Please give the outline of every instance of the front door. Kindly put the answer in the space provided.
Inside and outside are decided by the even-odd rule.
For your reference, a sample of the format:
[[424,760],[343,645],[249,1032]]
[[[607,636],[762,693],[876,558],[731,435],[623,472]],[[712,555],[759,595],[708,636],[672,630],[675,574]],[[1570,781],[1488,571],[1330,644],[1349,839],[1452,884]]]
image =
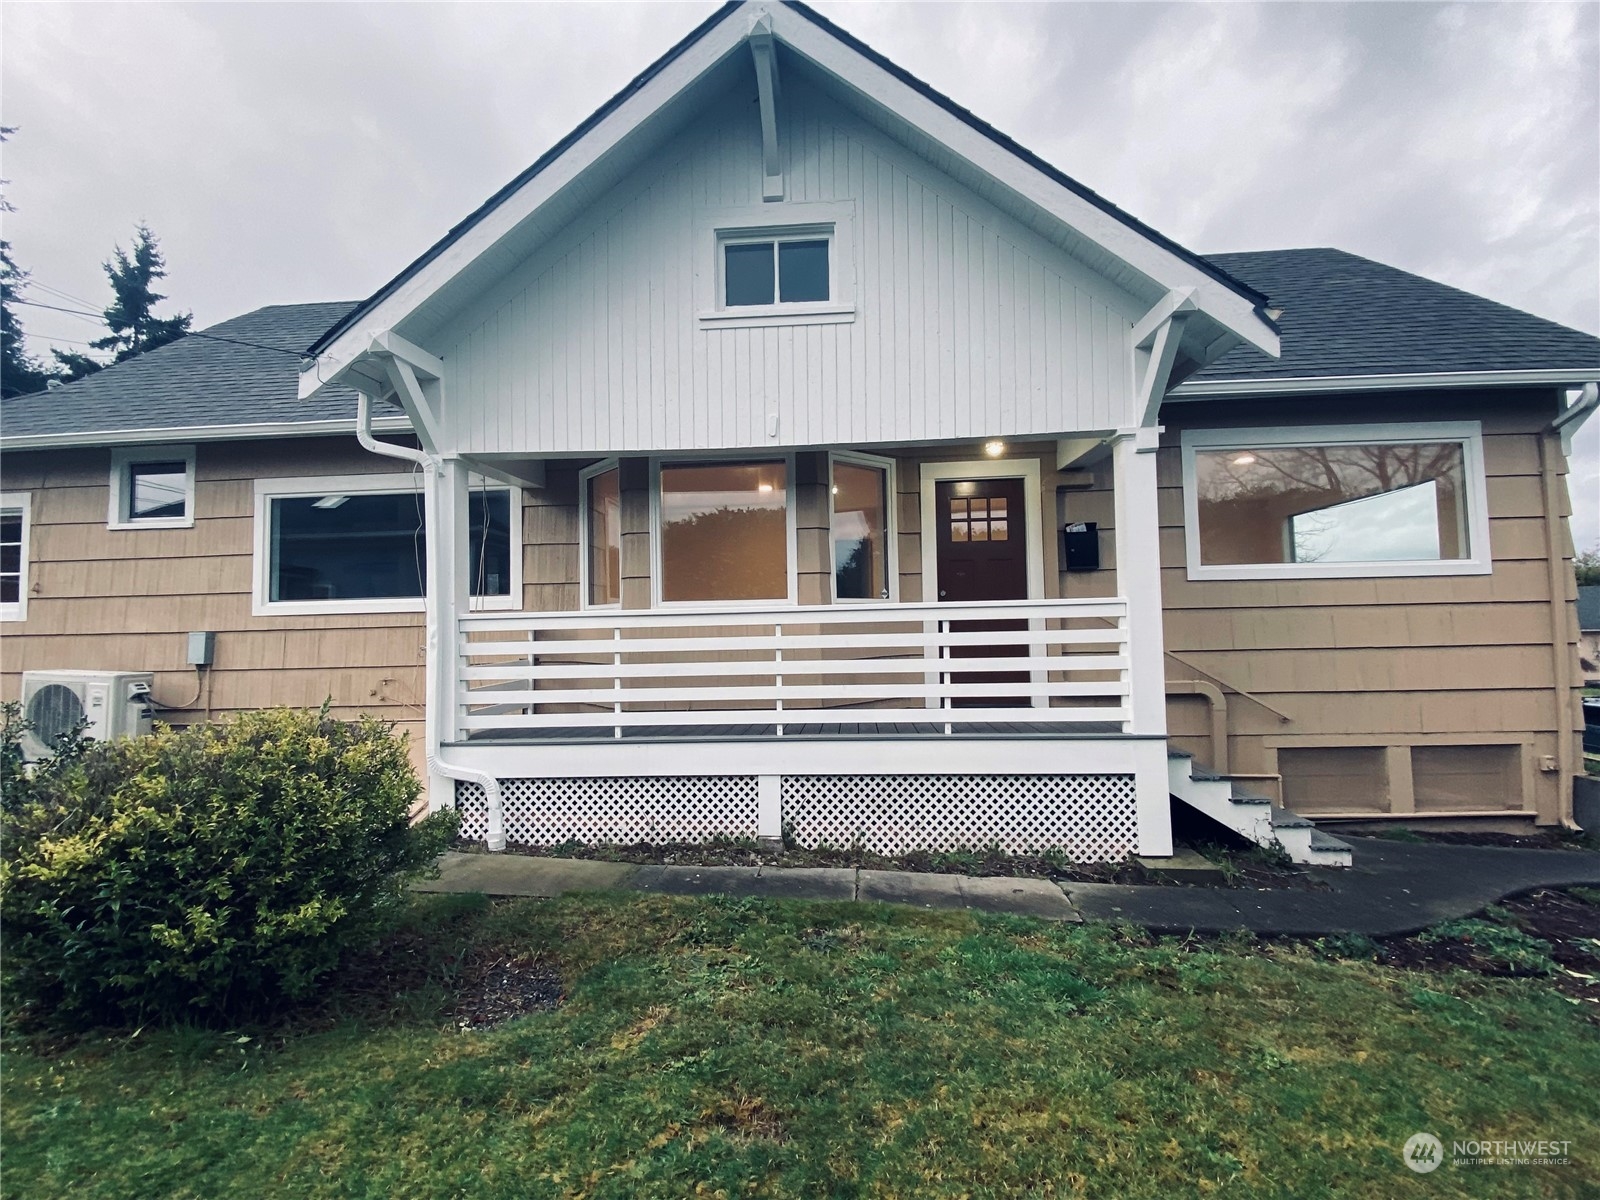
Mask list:
[[[994,478],[935,482],[936,555],[938,600],[947,603],[1028,599],[1028,546],[1024,512],[1024,481],[1019,478]],[[1026,657],[1024,646],[952,646],[949,657]],[[955,683],[1008,683],[1029,681],[1027,672],[961,672],[948,677]],[[958,633],[1026,629],[1026,620],[951,621],[950,629]],[[979,697],[954,700],[957,707],[1019,707],[1028,702],[1020,697]]]

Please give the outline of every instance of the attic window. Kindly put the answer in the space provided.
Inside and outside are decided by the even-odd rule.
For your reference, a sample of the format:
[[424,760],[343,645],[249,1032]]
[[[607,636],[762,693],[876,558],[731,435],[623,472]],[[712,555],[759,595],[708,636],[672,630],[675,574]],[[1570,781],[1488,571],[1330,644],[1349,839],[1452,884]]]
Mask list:
[[701,328],[764,328],[851,323],[856,314],[855,209],[853,202],[783,202],[710,211],[697,223],[696,238],[702,254],[694,273],[695,301]]
[[827,303],[830,299],[830,238],[810,233],[794,237],[771,237],[752,240],[725,240],[723,244],[723,264],[724,306],[730,308],[786,304]]
[[194,523],[195,455],[193,446],[162,446],[142,449],[113,450],[108,515],[108,527],[115,529],[191,527]]

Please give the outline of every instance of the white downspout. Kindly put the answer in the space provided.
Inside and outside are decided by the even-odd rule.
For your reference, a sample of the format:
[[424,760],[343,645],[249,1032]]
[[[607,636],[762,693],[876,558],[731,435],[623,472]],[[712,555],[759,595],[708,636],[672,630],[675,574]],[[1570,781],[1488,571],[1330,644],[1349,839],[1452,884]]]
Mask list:
[[[486,847],[497,853],[506,849],[503,796],[498,780],[490,773],[449,763],[442,758],[437,718],[438,697],[431,697],[424,707],[424,747],[426,768],[430,776],[477,784],[484,790],[486,802]],[[378,441],[373,435],[371,424],[371,399],[365,391],[358,391],[356,434],[359,444],[371,453],[406,460],[422,467],[425,473],[425,519],[431,524],[437,521],[439,460],[423,450]],[[436,599],[430,595],[428,602],[428,640],[432,659],[439,653]],[[435,536],[428,539],[427,552],[430,560],[441,551],[441,539]]]

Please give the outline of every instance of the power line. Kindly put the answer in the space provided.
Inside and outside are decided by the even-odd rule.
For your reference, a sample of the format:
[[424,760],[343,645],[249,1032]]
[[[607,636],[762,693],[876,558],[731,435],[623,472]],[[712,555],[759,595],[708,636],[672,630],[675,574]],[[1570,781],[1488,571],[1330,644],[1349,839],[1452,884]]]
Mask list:
[[[293,356],[298,360],[306,358],[304,350],[295,350],[196,331],[187,331],[185,336],[205,339],[230,344],[270,351]],[[104,314],[97,314],[18,298],[14,298],[12,302],[22,305],[59,312],[100,321],[104,320]]]

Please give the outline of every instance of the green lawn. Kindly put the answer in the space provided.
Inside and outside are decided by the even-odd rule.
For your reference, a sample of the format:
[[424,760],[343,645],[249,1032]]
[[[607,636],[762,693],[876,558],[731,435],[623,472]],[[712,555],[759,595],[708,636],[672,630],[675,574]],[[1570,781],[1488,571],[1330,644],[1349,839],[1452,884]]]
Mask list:
[[[865,905],[585,896],[484,908],[471,897],[419,900],[405,947],[408,960],[433,964],[378,1013],[370,998],[345,1001],[346,1016],[290,1031],[140,1033],[50,1049],[12,1038],[4,1057],[3,1191],[19,1198],[239,1197],[1134,1196],[1594,1196],[1600,1169],[1600,1030],[1545,982],[1397,971],[1291,948],[1149,939],[1110,930]],[[480,1033],[458,1033],[442,1005],[453,951],[530,953],[559,968],[570,992],[565,1006]],[[1401,1166],[1398,1147],[1419,1129],[1452,1138],[1548,1138],[1570,1141],[1574,1163],[1565,1167],[1443,1168],[1422,1179]]]

